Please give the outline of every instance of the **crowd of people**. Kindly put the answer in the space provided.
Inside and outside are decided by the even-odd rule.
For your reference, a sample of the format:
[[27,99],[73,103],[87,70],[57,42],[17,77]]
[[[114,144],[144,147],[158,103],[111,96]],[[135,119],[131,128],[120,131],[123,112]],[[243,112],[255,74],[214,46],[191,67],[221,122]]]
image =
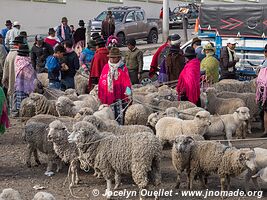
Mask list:
[[[130,38],[126,42],[128,49],[124,57],[116,46],[116,38],[113,34],[115,29],[115,23],[111,12],[109,11],[105,20],[103,20],[101,34],[97,33],[93,33],[90,39],[85,46],[85,34],[86,32],[84,20],[79,20],[79,29],[73,30],[68,24],[68,19],[63,17],[59,26],[55,29],[49,28],[47,38],[40,35],[36,35],[34,45],[29,49],[27,38],[27,33],[24,31],[20,32],[20,23],[16,21],[13,23],[9,20],[6,21],[6,27],[1,31],[0,38],[0,70],[3,89],[8,98],[9,106],[12,116],[19,116],[19,112],[21,101],[34,91],[34,86],[37,81],[37,73],[48,73],[49,84],[49,88],[64,90],[75,87],[74,77],[77,71],[88,76],[88,92],[97,84],[99,88],[99,98],[101,102],[113,106],[117,118],[121,110],[125,108],[131,94],[131,85],[140,83],[143,69],[143,52],[137,48],[135,39]],[[171,82],[177,82],[176,88],[179,100],[187,100],[199,106],[200,106],[200,80],[204,81],[207,86],[215,83],[222,79],[235,79],[236,64],[239,60],[235,52],[236,41],[232,38],[228,39],[227,45],[221,49],[220,58],[215,55],[216,50],[214,44],[210,42],[202,47],[200,38],[194,38],[191,46],[187,48],[184,53],[180,48],[181,42],[181,38],[177,33],[169,36],[166,42],[158,48],[152,59],[149,75],[152,77],[158,72],[158,82],[162,83]],[[262,99],[266,99],[266,95],[261,95]],[[109,45],[108,41],[112,41],[112,46]]]

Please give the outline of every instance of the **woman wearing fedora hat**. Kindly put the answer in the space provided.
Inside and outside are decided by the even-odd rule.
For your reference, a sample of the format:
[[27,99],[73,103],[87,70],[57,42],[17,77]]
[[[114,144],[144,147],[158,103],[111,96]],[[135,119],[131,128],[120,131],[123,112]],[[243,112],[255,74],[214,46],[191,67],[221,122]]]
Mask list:
[[178,100],[179,99],[183,101],[189,101],[197,105],[198,106],[200,106],[200,62],[195,51],[193,47],[187,47],[187,48],[184,55],[187,59],[188,60],[178,79],[177,87],[176,88],[178,96]]
[[123,114],[121,113],[125,107],[128,101],[129,101],[128,96],[131,95],[131,82],[129,77],[128,70],[126,66],[121,59],[121,54],[119,48],[114,47],[110,51],[108,56],[109,58],[108,64],[105,65],[103,69],[99,80],[98,87],[98,96],[102,104],[112,105],[113,111],[114,109],[115,117],[119,124],[123,124]]
[[203,47],[203,51],[204,51],[206,56],[201,62],[201,70],[205,71],[206,79],[207,84],[211,84],[215,83],[219,81],[219,62],[214,56],[215,52],[215,48],[212,43],[208,43]]
[[18,54],[15,60],[15,78],[16,76],[15,82],[14,107],[13,111],[12,109],[12,114],[15,118],[19,115],[19,111],[22,100],[28,97],[30,93],[34,92],[34,81],[37,77],[36,73],[31,63],[31,58],[29,57],[29,53],[30,53],[28,45],[21,45],[18,50]]

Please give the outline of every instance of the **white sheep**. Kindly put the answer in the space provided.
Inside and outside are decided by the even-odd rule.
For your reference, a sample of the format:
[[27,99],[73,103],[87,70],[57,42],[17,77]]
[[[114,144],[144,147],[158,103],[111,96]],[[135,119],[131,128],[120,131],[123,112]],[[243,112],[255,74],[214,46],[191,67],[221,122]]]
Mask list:
[[56,200],[56,199],[52,194],[45,192],[38,192],[38,194],[37,192],[32,200]]
[[160,119],[157,123],[155,127],[156,131],[156,135],[162,143],[164,145],[165,142],[173,142],[178,135],[191,135],[198,134],[202,136],[205,134],[210,124],[210,116],[209,112],[205,111],[201,111],[199,112],[198,112],[193,120],[182,120],[177,118],[169,117],[164,117]]
[[207,110],[212,114],[220,114],[218,115],[230,114],[234,113],[239,107],[246,107],[246,105],[244,101],[242,99],[238,98],[228,98],[230,99],[218,98],[216,95],[216,90],[213,88],[209,88],[206,90],[207,104]]
[[[244,123],[250,118],[249,109],[246,107],[239,107],[233,114],[219,115],[213,115],[211,118],[211,124],[208,128],[206,134],[205,132],[205,137],[209,138],[218,136],[223,135],[226,137],[229,143],[232,138],[233,135],[238,129]],[[245,139],[246,135],[238,133],[237,132],[238,138],[240,138],[238,137]]]
[[148,116],[147,123],[146,125],[153,129],[155,129],[155,126],[156,124],[159,120],[160,119],[167,116],[168,117],[176,117],[178,118],[180,114],[180,111],[175,107],[170,107],[165,110],[165,112],[159,112],[153,113]]
[[[205,139],[202,136],[198,135],[179,135],[175,140],[173,144],[172,153],[172,163],[177,173],[177,176],[175,188],[179,189],[180,183],[181,179],[180,181],[181,174],[183,171],[187,169],[188,170],[190,166],[190,162],[191,146],[189,145],[194,145],[194,141],[200,141]],[[189,184],[188,187],[189,189]]]
[[229,190],[230,188],[230,177],[234,177],[238,176],[247,170],[255,171],[256,169],[255,158],[256,156],[254,151],[249,149],[239,149],[231,148],[226,150],[222,158],[222,160],[219,166],[218,170],[218,174],[220,177],[221,187],[221,191],[225,191],[225,189]]
[[250,170],[250,169],[246,171],[245,177],[245,190],[248,191],[248,184],[250,180],[251,178],[257,190],[261,190],[257,180],[257,177],[260,177],[263,181],[267,182],[266,176],[267,158],[267,149],[263,148],[258,148],[258,147],[253,149],[255,153],[256,157],[255,158],[256,170],[254,171]]
[[75,89],[79,95],[88,93],[87,90],[88,92],[88,78],[83,75],[77,73],[74,78],[75,84]]
[[[147,187],[149,182],[148,175],[149,174],[154,185],[157,186],[161,183],[161,172],[160,165],[162,150],[161,144],[153,134],[144,133],[128,134],[120,136],[116,136],[101,138],[97,129],[92,124],[82,121],[84,122],[79,122],[74,125],[73,132],[69,137],[69,142],[75,142],[81,153],[86,158],[94,161],[94,168],[99,170],[101,172],[107,183],[107,190],[108,194],[111,190],[112,181],[115,177],[115,172],[119,176],[122,174],[131,174],[135,183],[137,184],[140,190]],[[107,198],[109,199],[112,196],[108,195]]]
[[213,85],[218,92],[225,91],[233,92],[244,93],[248,92],[252,93],[256,93],[256,79],[254,79],[250,81],[240,81],[232,79],[224,79]]
[[103,120],[95,116],[87,116],[82,120],[91,123],[101,132],[110,132],[114,134],[115,135],[123,135],[128,133],[133,134],[140,132],[148,132],[152,134],[153,134],[153,130],[146,126],[140,125],[126,125],[120,126],[112,120]]
[[68,164],[72,164],[71,169],[71,177],[72,175],[70,187],[74,184],[78,184],[79,180],[78,174],[78,170],[79,164],[78,159],[79,153],[78,155],[78,150],[75,144],[72,144],[68,143],[68,137],[69,133],[66,126],[60,121],[56,120],[49,124],[49,131],[47,136],[48,140],[49,141],[53,143],[53,148],[55,152],[60,158],[62,161]]
[[93,97],[89,96],[85,100],[81,101],[71,101],[68,97],[64,96],[60,96],[56,102],[56,111],[58,112],[59,116],[68,116],[73,117],[78,113],[80,109],[87,107],[92,109],[95,111],[97,110],[98,106],[98,104]]
[[3,189],[2,193],[0,195],[0,200],[22,200],[21,196],[20,196],[19,192],[11,188],[6,188],[8,189]]
[[46,155],[48,163],[47,168],[45,174],[49,176],[53,175],[54,173],[52,169],[53,165],[53,163],[57,164],[57,172],[62,168],[61,161],[58,157],[53,149],[53,144],[47,140],[48,129],[48,125],[44,123],[38,122],[28,122],[25,126],[25,131],[23,137],[24,139],[27,143],[26,163],[28,167],[31,167],[31,155],[34,154],[35,161],[37,165],[41,164],[38,157],[38,153],[37,150],[38,150]]
[[115,116],[113,111],[112,111],[111,107],[110,107],[106,104],[102,104],[98,109],[98,111],[94,112],[93,115],[98,117],[102,119],[103,120],[115,120]]

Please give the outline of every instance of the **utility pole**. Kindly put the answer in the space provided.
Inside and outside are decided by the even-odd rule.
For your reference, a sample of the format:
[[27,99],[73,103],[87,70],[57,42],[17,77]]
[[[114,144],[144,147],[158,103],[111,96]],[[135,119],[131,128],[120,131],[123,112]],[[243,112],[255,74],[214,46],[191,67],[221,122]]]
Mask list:
[[86,28],[86,36],[85,47],[91,38],[91,24],[92,24],[91,20],[89,20]]
[[162,30],[163,34],[162,34],[163,36],[163,43],[167,41],[167,38],[169,34],[169,0],[163,0],[163,27],[162,25],[163,32]]

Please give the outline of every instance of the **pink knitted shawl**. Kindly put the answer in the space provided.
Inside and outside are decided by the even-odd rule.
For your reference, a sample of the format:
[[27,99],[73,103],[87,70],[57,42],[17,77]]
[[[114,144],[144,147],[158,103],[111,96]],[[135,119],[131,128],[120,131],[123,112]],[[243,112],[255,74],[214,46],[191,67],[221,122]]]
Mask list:
[[256,80],[256,86],[257,84],[256,91],[256,101],[257,103],[261,103],[263,105],[265,103],[267,96],[267,67],[261,69]]

